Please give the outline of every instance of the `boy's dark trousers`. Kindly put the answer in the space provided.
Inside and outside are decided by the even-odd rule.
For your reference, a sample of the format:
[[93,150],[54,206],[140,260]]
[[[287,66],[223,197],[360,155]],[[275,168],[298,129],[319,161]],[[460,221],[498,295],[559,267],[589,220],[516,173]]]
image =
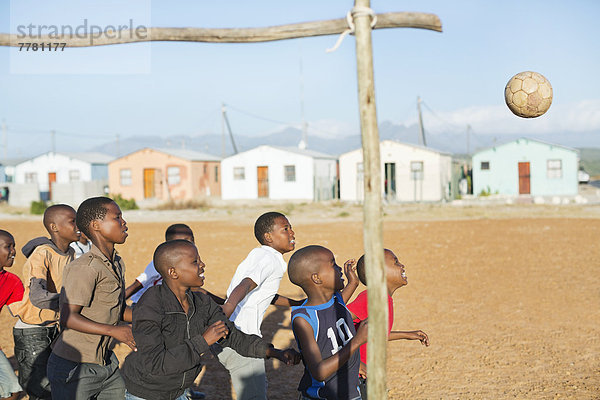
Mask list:
[[367,400],[367,379],[362,377],[363,376],[359,376],[359,388],[361,395],[362,400]]
[[119,362],[115,354],[111,351],[107,356],[106,365],[91,363],[79,363],[62,358],[53,353],[50,357],[48,363],[48,376],[52,385],[53,399],[58,400],[85,400],[89,399],[104,400],[120,400],[124,399],[126,390],[125,383],[119,370]]
[[51,399],[50,384],[46,374],[47,361],[51,353],[50,343],[58,336],[58,329],[56,325],[49,327],[24,328],[13,328],[13,335],[15,344],[14,349],[15,356],[18,362],[19,382],[21,386],[29,396],[30,399]]

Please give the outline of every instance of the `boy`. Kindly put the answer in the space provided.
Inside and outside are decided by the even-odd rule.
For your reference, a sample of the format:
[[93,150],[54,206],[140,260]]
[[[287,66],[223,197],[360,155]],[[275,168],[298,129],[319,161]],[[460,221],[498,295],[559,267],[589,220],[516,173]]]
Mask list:
[[[238,266],[227,291],[227,300],[222,307],[224,312],[239,330],[247,334],[253,334],[261,336],[260,326],[266,310],[270,304],[282,306],[298,305],[302,303],[276,294],[286,269],[286,264],[282,255],[295,249],[295,234],[288,220],[283,214],[276,212],[269,212],[260,216],[255,223],[254,229],[255,237],[262,246],[252,250],[244,261]],[[255,358],[245,357],[228,348],[221,349],[215,347],[220,362],[229,370],[234,388],[238,399],[242,400],[255,399],[266,399],[267,385],[264,360]]]
[[[388,308],[389,312],[388,337],[389,341],[402,339],[415,340],[419,340],[424,346],[429,346],[429,340],[427,335],[422,331],[392,331],[394,316],[392,294],[399,288],[407,285],[407,279],[404,265],[400,263],[395,254],[390,249],[385,249],[384,254],[384,261],[386,268],[386,275],[388,295]],[[368,317],[367,303],[368,299],[367,294],[367,289],[359,294],[355,300],[347,306],[352,315],[355,326]],[[361,362],[359,374],[359,381],[364,400],[367,395],[366,389],[367,385],[367,345],[366,343],[360,347],[360,354]],[[360,281],[366,286],[367,283],[366,278],[364,255],[360,257],[357,266],[357,270]]]
[[85,200],[79,207],[76,218],[77,225],[93,243],[91,250],[71,263],[65,268],[60,296],[60,315],[61,333],[53,346],[52,353],[48,361],[48,376],[51,382],[53,399],[82,399],[97,398],[110,399],[123,398],[125,394],[125,386],[118,368],[118,360],[110,349],[111,337],[126,344],[135,351],[135,343],[129,325],[117,325],[121,319],[131,320],[131,312],[124,315],[125,303],[124,295],[125,289],[124,277],[125,268],[122,260],[115,251],[115,244],[123,244],[128,236],[126,223],[117,204],[107,197],[96,197]]
[[19,382],[31,399],[51,399],[50,383],[46,374],[47,362],[51,352],[50,344],[58,335],[59,292],[62,286],[64,268],[74,259],[74,250],[70,247],[71,243],[79,240],[79,232],[75,222],[76,214],[74,209],[67,205],[59,204],[48,207],[44,212],[43,223],[51,238],[41,237],[31,240],[21,249],[27,260],[23,267],[23,279],[25,283],[25,292],[22,300],[10,307],[12,314],[19,317],[13,329],[15,355],[18,361]]
[[84,234],[80,232],[80,238],[79,240],[74,242],[70,245],[73,249],[75,252],[75,258],[79,258],[82,255],[88,252],[91,248],[91,243],[88,239]]
[[[133,284],[126,288],[126,299],[131,298],[133,308],[141,297],[150,287],[162,284],[163,277],[157,271],[152,260],[146,267],[144,271],[137,277]],[[175,240],[179,239],[188,241],[192,243],[195,243],[193,232],[191,228],[185,224],[178,223],[169,226],[165,233],[165,241]],[[186,394],[190,400],[200,400],[205,398],[204,393],[188,388]],[[211,297],[221,305],[225,300],[211,294]]]
[[[298,386],[302,399],[325,399],[338,400],[361,399],[361,394],[358,388],[359,356],[358,349],[367,339],[367,324],[363,322],[356,331],[350,314],[344,303],[354,293],[355,285],[344,287],[341,268],[336,264],[333,253],[324,247],[312,245],[301,249],[294,253],[289,261],[288,272],[291,281],[302,288],[308,297],[301,306],[292,307],[292,329],[302,355],[304,366],[304,374]],[[345,273],[349,280],[359,279],[353,276],[355,268],[352,262],[346,262]]]
[[[126,298],[131,298],[133,304],[136,304],[148,288],[156,285],[161,284],[163,278],[161,276],[154,267],[153,261],[150,261],[143,272],[136,278],[135,282],[126,288]],[[194,237],[193,232],[190,227],[184,224],[173,224],[166,229],[165,236],[165,241],[168,241],[178,239],[187,240],[194,244]]]
[[[18,276],[5,270],[5,268],[10,268],[13,264],[16,253],[14,238],[10,233],[4,230],[0,230],[0,309],[5,305],[9,306],[13,303],[22,299],[24,292],[24,288],[22,283]],[[0,349],[0,399],[17,399],[22,389],[11,365],[1,348]]]
[[133,332],[139,351],[127,356],[123,369],[128,399],[185,399],[184,389],[190,386],[202,369],[201,356],[208,351],[210,346],[218,341],[223,346],[231,346],[247,357],[276,357],[286,364],[299,363],[299,354],[291,349],[283,351],[276,349],[256,335],[247,335],[240,331],[229,321],[220,308],[208,295],[189,290],[204,285],[204,265],[194,244],[185,240],[172,240],[159,245],[154,254],[154,265],[163,278],[163,284],[150,288],[133,310]]

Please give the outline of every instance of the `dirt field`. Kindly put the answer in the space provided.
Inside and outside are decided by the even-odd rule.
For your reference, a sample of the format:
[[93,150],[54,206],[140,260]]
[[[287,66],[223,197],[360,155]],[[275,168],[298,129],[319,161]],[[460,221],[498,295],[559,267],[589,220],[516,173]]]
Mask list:
[[[400,206],[385,209],[384,237],[386,247],[392,248],[406,267],[409,284],[395,293],[395,330],[421,329],[429,334],[431,346],[426,348],[412,341],[396,341],[389,344],[387,365],[389,398],[394,399],[591,398],[600,398],[600,211],[598,206],[552,206],[515,205],[494,207]],[[287,211],[296,233],[297,248],[310,244],[321,244],[333,250],[339,263],[362,254],[362,223],[359,207],[287,205],[237,209],[154,213],[146,212],[125,212],[130,234],[127,243],[117,248],[127,264],[127,283],[132,282],[150,260],[154,247],[161,242],[165,228],[172,222],[186,222],[193,228],[201,256],[207,265],[205,288],[223,295],[237,265],[256,244],[252,232],[253,221],[266,208]],[[270,399],[297,399],[296,387],[302,372],[302,366],[289,367],[267,361]],[[233,399],[227,372],[216,360],[207,359],[207,366],[196,383],[212,399]],[[281,348],[293,343],[288,311],[271,307],[263,324],[265,337]],[[11,217],[0,221],[0,227],[13,233],[19,249],[28,239],[44,234],[39,218]],[[9,357],[13,355],[12,326],[15,320],[4,309],[0,315],[0,345]],[[280,293],[299,299],[302,292],[284,277]],[[20,275],[24,257],[19,253],[12,271]],[[120,345],[117,349],[121,361],[128,352]]]

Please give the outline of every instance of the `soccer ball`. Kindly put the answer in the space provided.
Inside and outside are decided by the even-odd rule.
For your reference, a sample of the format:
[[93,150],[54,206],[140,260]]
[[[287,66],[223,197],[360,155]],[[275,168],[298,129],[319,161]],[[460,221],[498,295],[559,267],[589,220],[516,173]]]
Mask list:
[[549,81],[542,75],[536,72],[526,71],[514,75],[508,82],[505,88],[505,100],[508,107],[515,115],[525,118],[534,118],[543,115],[549,108],[552,102],[553,96],[553,91]]

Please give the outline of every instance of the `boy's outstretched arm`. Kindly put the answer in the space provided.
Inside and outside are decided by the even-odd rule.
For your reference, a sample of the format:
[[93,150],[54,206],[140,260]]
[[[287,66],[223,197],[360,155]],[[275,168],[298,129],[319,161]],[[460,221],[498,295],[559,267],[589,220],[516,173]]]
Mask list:
[[388,341],[403,339],[410,340],[419,340],[424,346],[429,346],[429,339],[427,334],[420,330],[415,331],[391,331],[389,336]]
[[237,306],[246,296],[249,293],[257,287],[257,285],[250,277],[246,277],[235,287],[225,302],[222,306],[223,311],[228,318],[229,318]]
[[119,341],[129,346],[132,350],[137,351],[135,341],[132,334],[132,330],[130,325],[117,325],[117,326],[95,322],[81,315],[82,306],[73,304],[63,303],[60,308],[60,325],[80,332],[92,334],[110,336]]
[[301,306],[306,299],[298,300],[291,299],[287,297],[278,294],[277,293],[271,302],[272,305],[288,307],[297,306]]
[[348,303],[348,302],[357,288],[359,284],[359,280],[358,276],[356,272],[356,262],[353,258],[344,262],[344,272],[348,282],[344,288],[341,292],[344,303]]
[[138,292],[143,286],[140,282],[136,279],[131,285],[126,288],[125,293],[125,299],[129,299],[132,295]]
[[367,341],[367,320],[363,321],[359,327],[355,336],[339,351],[327,358],[323,359],[319,348],[314,338],[313,330],[309,323],[303,318],[295,318],[292,323],[294,332],[299,342],[305,364],[313,378],[319,381],[323,381],[332,375],[349,360],[351,355],[358,350],[360,346]]

